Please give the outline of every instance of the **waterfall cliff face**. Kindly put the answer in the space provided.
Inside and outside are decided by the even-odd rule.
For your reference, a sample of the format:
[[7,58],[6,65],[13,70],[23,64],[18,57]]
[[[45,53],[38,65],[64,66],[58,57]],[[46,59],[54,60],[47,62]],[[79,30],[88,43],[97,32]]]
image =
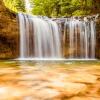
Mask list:
[[16,17],[16,14],[15,13],[11,11],[7,8],[6,7],[3,1],[4,0],[0,0],[0,59],[15,58],[19,57],[18,56],[18,50],[19,52],[18,48],[19,50],[18,43],[18,38],[19,32],[18,33],[19,28],[18,30],[18,25]]
[[23,14],[19,14],[19,18],[20,30],[20,58],[61,58],[61,39],[60,41],[61,37],[60,36],[61,34],[58,27],[57,23],[51,20],[52,19],[44,18],[40,18],[36,16],[27,15]]
[[[86,18],[88,17],[84,17],[84,19],[76,18],[70,18],[58,19],[54,21],[53,20],[46,17],[36,16],[28,15],[19,13],[21,14],[17,15],[19,16],[20,36],[20,58],[43,58],[41,59],[46,58],[54,59],[52,58],[60,59],[58,58],[76,59],[95,59],[95,52],[96,38],[95,23],[94,18],[88,19]],[[66,55],[66,51],[68,52],[67,57]],[[63,28],[62,26],[63,24]]]

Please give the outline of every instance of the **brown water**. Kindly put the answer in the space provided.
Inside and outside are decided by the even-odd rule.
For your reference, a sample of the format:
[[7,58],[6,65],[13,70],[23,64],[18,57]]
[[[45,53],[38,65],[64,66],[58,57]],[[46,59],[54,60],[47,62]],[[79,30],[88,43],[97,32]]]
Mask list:
[[41,62],[37,61],[38,62],[26,61],[0,61],[0,100],[100,100],[100,62],[98,61],[70,61],[53,62],[45,61]]

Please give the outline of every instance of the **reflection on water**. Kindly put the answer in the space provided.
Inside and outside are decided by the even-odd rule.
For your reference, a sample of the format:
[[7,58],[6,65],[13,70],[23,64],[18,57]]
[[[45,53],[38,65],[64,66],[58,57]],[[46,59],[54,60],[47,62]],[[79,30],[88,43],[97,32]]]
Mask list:
[[98,61],[58,61],[60,62],[54,61],[15,61],[11,60],[13,61],[0,61],[0,100],[93,100],[100,100],[100,62]]

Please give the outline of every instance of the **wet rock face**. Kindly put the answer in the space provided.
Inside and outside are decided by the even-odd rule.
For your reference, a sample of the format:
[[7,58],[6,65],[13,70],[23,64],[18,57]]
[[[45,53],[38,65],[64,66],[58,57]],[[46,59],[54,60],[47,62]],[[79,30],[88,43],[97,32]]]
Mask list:
[[18,56],[18,50],[19,52],[18,47],[18,25],[17,21],[16,14],[11,11],[5,7],[4,2],[3,4],[3,0],[0,0],[0,58],[14,58]]
[[99,15],[96,25],[96,35],[97,33],[96,40],[96,57],[100,59],[100,17]]

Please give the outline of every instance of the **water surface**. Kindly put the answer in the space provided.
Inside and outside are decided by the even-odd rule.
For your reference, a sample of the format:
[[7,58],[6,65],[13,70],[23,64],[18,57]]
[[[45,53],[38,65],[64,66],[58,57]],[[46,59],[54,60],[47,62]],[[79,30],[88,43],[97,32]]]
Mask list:
[[5,60],[1,61],[0,62],[0,100],[93,100],[100,100],[100,61],[97,60],[93,61],[21,61],[9,60],[3,61]]

